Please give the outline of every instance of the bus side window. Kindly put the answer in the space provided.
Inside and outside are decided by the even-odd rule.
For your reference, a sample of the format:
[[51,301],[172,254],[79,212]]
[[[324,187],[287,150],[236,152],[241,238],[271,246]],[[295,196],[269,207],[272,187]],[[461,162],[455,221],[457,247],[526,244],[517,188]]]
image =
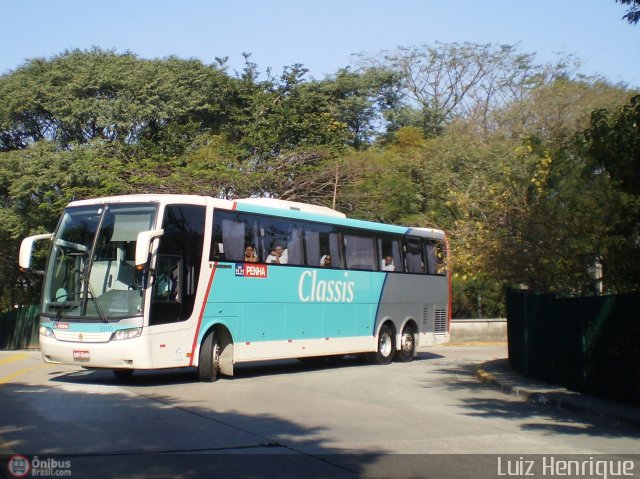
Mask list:
[[215,210],[214,215],[214,227],[211,247],[210,260],[215,261],[235,261],[239,262],[244,261],[244,254],[247,246],[253,247],[259,258],[260,253],[257,220],[254,215],[222,210]]
[[[341,253],[338,231],[334,226],[328,225],[312,224],[310,223],[305,226],[304,236],[306,256],[306,265],[314,267],[319,267],[342,268]],[[329,258],[328,264],[320,261]]]
[[405,251],[406,271],[410,273],[424,273],[424,264],[422,252],[421,241],[419,238],[406,237],[405,242]]
[[280,218],[264,217],[260,219],[260,238],[265,252],[264,256],[266,263],[279,264],[304,265],[303,235],[303,227],[302,223]]
[[366,233],[358,234],[350,232],[343,234],[343,240],[345,255],[346,265],[348,269],[374,271],[378,271],[374,238]]
[[403,272],[404,270],[401,252],[401,241],[399,237],[395,238],[390,236],[382,236],[377,238],[378,248],[378,253],[380,256],[380,270],[390,272]]
[[425,240],[425,250],[427,261],[429,274],[438,275],[446,275],[447,270],[446,259],[446,247],[444,241],[434,240]]

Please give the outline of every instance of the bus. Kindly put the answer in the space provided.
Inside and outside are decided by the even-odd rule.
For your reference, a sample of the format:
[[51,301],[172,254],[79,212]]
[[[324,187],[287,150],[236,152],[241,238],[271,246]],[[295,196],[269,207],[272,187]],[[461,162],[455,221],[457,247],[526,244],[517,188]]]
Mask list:
[[447,261],[448,248],[445,233],[437,229],[404,227],[354,219],[327,207],[269,198],[228,200],[196,195],[141,195],[107,197],[74,201],[65,208],[54,233],[31,236],[22,240],[18,264],[24,272],[33,271],[35,243],[50,240],[50,250],[44,271],[38,340],[44,362],[113,370],[117,377],[126,378],[136,370],[195,367],[200,381],[215,381],[220,375],[233,376],[236,363],[289,358],[307,358],[361,354],[377,364],[414,360],[418,347],[445,343],[449,340],[451,284]]

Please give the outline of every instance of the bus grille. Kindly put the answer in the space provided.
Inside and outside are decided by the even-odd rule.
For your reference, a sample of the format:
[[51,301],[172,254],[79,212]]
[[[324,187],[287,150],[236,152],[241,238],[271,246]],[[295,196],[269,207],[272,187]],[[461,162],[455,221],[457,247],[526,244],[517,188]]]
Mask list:
[[435,309],[435,320],[434,333],[447,333],[447,313],[446,309]]
[[74,342],[91,343],[95,343],[108,342],[112,336],[112,332],[78,332],[62,331],[56,330],[54,333],[56,339],[60,341]]

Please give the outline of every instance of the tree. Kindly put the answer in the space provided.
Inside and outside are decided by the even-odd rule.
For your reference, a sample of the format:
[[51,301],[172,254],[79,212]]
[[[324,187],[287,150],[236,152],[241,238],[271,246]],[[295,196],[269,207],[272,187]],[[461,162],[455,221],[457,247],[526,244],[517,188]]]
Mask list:
[[68,51],[49,60],[41,59],[30,60],[22,67],[0,78],[0,151],[24,148],[39,140],[55,141],[61,148],[68,148],[71,143],[85,143],[95,139],[101,139],[129,145],[152,142],[160,146],[170,154],[180,150],[199,128],[218,128],[225,119],[229,78],[224,74],[195,60],[182,60],[172,57],[162,60],[142,60],[130,53],[120,54],[95,48],[89,51]]
[[608,255],[602,260],[605,276],[615,289],[619,291],[637,290],[640,286],[640,267],[636,261],[629,261],[629,258],[636,258],[640,253],[640,94],[630,98],[629,103],[618,109],[611,110],[601,109],[594,112],[591,119],[591,126],[585,133],[585,156],[591,161],[590,166],[594,174],[611,180],[613,192],[606,200],[616,208],[607,221],[611,233],[606,245]]
[[370,68],[383,69],[398,73],[402,79],[402,94],[409,101],[404,106],[410,109],[398,109],[397,121],[401,122],[400,126],[420,126],[427,136],[442,134],[445,126],[455,118],[473,118],[486,129],[490,128],[489,118],[492,111],[512,102],[521,100],[534,88],[548,82],[559,75],[566,74],[572,66],[564,60],[555,65],[535,65],[535,54],[519,53],[514,45],[499,45],[467,43],[437,43],[433,45],[424,44],[411,47],[401,47],[394,51],[385,51],[373,56],[360,54],[358,64],[365,71]]
[[32,234],[53,231],[62,210],[69,201],[93,196],[119,194],[131,191],[121,175],[123,165],[116,163],[108,148],[98,142],[82,145],[76,145],[70,150],[60,150],[52,141],[40,141],[24,149],[0,154],[0,221],[3,226],[0,230],[0,305],[3,309],[24,303],[28,297],[34,300],[39,288],[24,288],[20,286],[37,278],[19,275],[17,267],[17,253],[21,239]]
[[378,136],[390,126],[389,122],[395,111],[400,105],[401,96],[400,91],[400,84],[401,78],[399,74],[389,70],[380,68],[370,68],[362,72],[355,72],[347,68],[339,70],[335,75],[320,82],[319,87],[328,95],[330,104],[335,117],[348,128],[349,134],[347,144],[357,150],[366,148]]
[[601,109],[594,111],[591,117],[591,126],[586,133],[586,137],[589,142],[589,154],[595,161],[606,169],[623,191],[633,195],[640,195],[640,95],[636,95],[630,99],[629,103],[613,114],[608,109]]
[[617,2],[630,6],[627,12],[622,18],[627,20],[630,24],[637,24],[640,19],[640,0],[616,0]]
[[591,114],[595,110],[609,107],[613,105],[622,105],[628,100],[629,92],[621,85],[613,85],[598,76],[574,79],[560,77],[546,84],[533,89],[522,99],[495,111],[491,118],[494,131],[499,131],[514,138],[524,138],[534,135],[553,147],[559,147],[572,139],[577,131],[581,131],[589,127]]

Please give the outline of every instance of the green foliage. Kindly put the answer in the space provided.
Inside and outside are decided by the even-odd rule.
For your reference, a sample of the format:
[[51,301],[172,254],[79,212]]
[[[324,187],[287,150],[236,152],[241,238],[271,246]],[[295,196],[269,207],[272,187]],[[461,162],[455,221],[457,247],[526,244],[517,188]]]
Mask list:
[[628,11],[622,18],[627,20],[631,24],[637,24],[640,19],[640,0],[615,0],[618,2],[629,6]]
[[586,138],[589,143],[588,150],[590,157],[607,170],[623,191],[633,195],[640,195],[640,94],[631,98],[629,104],[625,105],[613,115],[607,109],[600,109],[593,112],[591,119],[591,127],[586,133]]
[[0,78],[0,98],[4,99],[0,106],[0,150],[22,149],[33,142],[43,140],[55,141],[61,148],[67,148],[73,143],[84,143],[98,138],[125,144],[160,145],[165,154],[180,151],[179,141],[188,140],[197,127],[218,128],[225,117],[224,97],[229,79],[219,71],[205,66],[195,60],[182,60],[171,57],[164,60],[142,60],[131,54],[118,54],[112,51],[94,49],[88,52],[77,50],[66,52],[49,60],[40,59],[32,60],[16,71]]
[[608,226],[607,235],[603,240],[607,255],[602,260],[605,275],[614,290],[626,291],[640,288],[640,266],[637,261],[629,261],[629,258],[637,258],[640,253],[640,94],[630,99],[628,104],[612,111],[601,109],[593,112],[591,119],[591,126],[585,133],[584,154],[588,161],[587,165],[592,175],[609,182],[612,193],[599,199],[606,201],[610,211],[605,220]]
[[[261,74],[245,53],[245,68],[234,76],[226,74],[224,58],[215,67],[173,57],[151,60],[99,49],[68,51],[50,59],[33,59],[17,70],[0,77],[0,223],[0,309],[22,303],[38,292],[33,280],[17,273],[16,258],[20,238],[53,229],[64,205],[73,199],[128,193],[192,193],[222,197],[268,196],[333,206],[356,217],[407,225],[446,229],[451,247],[455,315],[501,316],[504,285],[574,293],[597,292],[600,283],[608,291],[627,291],[639,288],[638,246],[640,237],[639,96],[629,101],[630,91],[597,78],[576,77],[569,58],[552,65],[536,65],[533,55],[519,53],[514,46],[463,44],[426,45],[387,52],[374,59],[361,57],[360,70],[342,69],[322,80],[309,80],[302,64],[285,67],[279,75]],[[605,282],[595,274],[602,267]]]
[[506,315],[504,298],[505,298],[504,288],[490,276],[486,274],[482,274],[471,277],[457,275],[453,277],[452,286],[452,301],[453,309],[452,313],[454,318],[502,318]]

